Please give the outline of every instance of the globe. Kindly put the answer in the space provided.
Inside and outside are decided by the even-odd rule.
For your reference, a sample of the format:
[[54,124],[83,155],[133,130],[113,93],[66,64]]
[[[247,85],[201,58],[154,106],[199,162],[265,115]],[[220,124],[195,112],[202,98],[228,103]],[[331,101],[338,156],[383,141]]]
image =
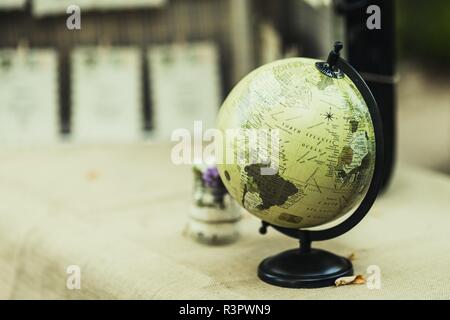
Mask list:
[[[362,201],[368,189],[373,175],[375,163],[375,132],[367,104],[350,78],[346,75],[340,78],[327,76],[315,67],[318,60],[304,58],[291,58],[273,62],[258,68],[242,79],[232,90],[222,105],[218,117],[218,128],[224,133],[230,130],[277,132],[278,146],[274,152],[265,139],[250,140],[247,134],[227,142],[224,152],[235,159],[239,156],[242,161],[223,161],[218,164],[219,173],[230,195],[250,213],[273,225],[289,228],[307,228],[326,224],[348,213]],[[274,163],[278,164],[271,174],[263,174],[262,169]],[[266,161],[257,161],[255,155],[266,154]]]

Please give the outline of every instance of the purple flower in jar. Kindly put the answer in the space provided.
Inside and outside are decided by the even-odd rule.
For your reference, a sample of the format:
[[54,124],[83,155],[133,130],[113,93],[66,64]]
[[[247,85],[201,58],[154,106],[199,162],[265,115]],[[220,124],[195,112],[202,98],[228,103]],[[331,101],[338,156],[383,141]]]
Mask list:
[[203,173],[202,178],[205,186],[213,188],[225,188],[221,179],[218,171],[216,167],[208,167]]

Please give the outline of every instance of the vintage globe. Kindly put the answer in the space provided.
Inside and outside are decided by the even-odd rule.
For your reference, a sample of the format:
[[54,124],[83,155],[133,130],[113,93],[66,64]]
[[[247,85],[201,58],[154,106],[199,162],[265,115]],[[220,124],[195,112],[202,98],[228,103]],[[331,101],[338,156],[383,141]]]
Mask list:
[[[351,211],[363,200],[371,181],[375,163],[375,136],[373,123],[366,103],[354,84],[346,75],[340,79],[327,76],[315,67],[317,60],[304,58],[291,58],[270,63],[255,70],[240,81],[225,100],[218,115],[218,128],[226,135],[234,131],[240,132],[236,138],[227,140],[222,163],[218,164],[219,173],[230,195],[248,211],[270,224],[291,228],[304,228],[318,226],[332,221]],[[252,139],[251,131],[264,133],[276,138],[278,145],[269,142],[272,138]],[[268,174],[261,169],[269,166],[275,168]]]

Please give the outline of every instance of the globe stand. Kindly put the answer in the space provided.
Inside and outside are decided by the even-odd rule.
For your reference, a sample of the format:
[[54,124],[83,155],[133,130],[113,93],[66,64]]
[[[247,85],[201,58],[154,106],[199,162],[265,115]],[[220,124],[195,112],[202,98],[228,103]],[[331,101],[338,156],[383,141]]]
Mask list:
[[[353,274],[353,268],[351,262],[347,259],[324,250],[311,248],[311,242],[308,238],[300,241],[300,247],[296,249],[288,250],[263,260],[258,267],[258,277],[265,282],[282,287],[297,288],[315,288],[329,286],[333,285],[337,278],[345,276],[349,276]],[[263,222],[260,232],[264,234],[267,228],[267,224]]]
[[299,240],[300,248],[285,251],[265,259],[261,262],[258,268],[258,278],[270,284],[282,287],[297,288],[316,288],[334,285],[336,278],[353,275],[353,266],[349,260],[324,250],[311,248],[311,242],[327,240],[340,236],[354,227],[362,220],[374,203],[381,185],[384,143],[381,119],[377,104],[369,88],[357,71],[343,59],[339,57],[339,53],[343,46],[341,42],[335,42],[334,49],[330,53],[326,62],[319,62],[315,65],[322,73],[331,78],[340,79],[346,75],[352,80],[364,99],[368,107],[374,127],[376,144],[375,165],[372,179],[366,195],[358,207],[346,220],[335,226],[322,230],[303,230],[286,228],[273,225],[263,221],[260,230],[260,234],[265,234],[269,226],[288,236]]

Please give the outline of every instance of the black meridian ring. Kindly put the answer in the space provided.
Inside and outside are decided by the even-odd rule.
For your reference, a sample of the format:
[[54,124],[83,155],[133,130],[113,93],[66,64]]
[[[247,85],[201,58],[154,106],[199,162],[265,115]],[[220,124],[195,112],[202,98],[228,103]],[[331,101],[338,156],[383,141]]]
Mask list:
[[339,57],[336,63],[336,67],[343,71],[352,81],[360,92],[368,107],[374,128],[376,149],[374,171],[370,185],[364,198],[352,215],[338,225],[322,230],[308,230],[285,228],[266,223],[278,231],[288,236],[298,239],[302,242],[307,243],[311,241],[321,241],[331,239],[339,236],[349,231],[363,219],[372,206],[377,196],[381,186],[382,178],[384,150],[384,141],[381,116],[377,103],[372,94],[369,88],[363,79],[355,69],[345,60]]

